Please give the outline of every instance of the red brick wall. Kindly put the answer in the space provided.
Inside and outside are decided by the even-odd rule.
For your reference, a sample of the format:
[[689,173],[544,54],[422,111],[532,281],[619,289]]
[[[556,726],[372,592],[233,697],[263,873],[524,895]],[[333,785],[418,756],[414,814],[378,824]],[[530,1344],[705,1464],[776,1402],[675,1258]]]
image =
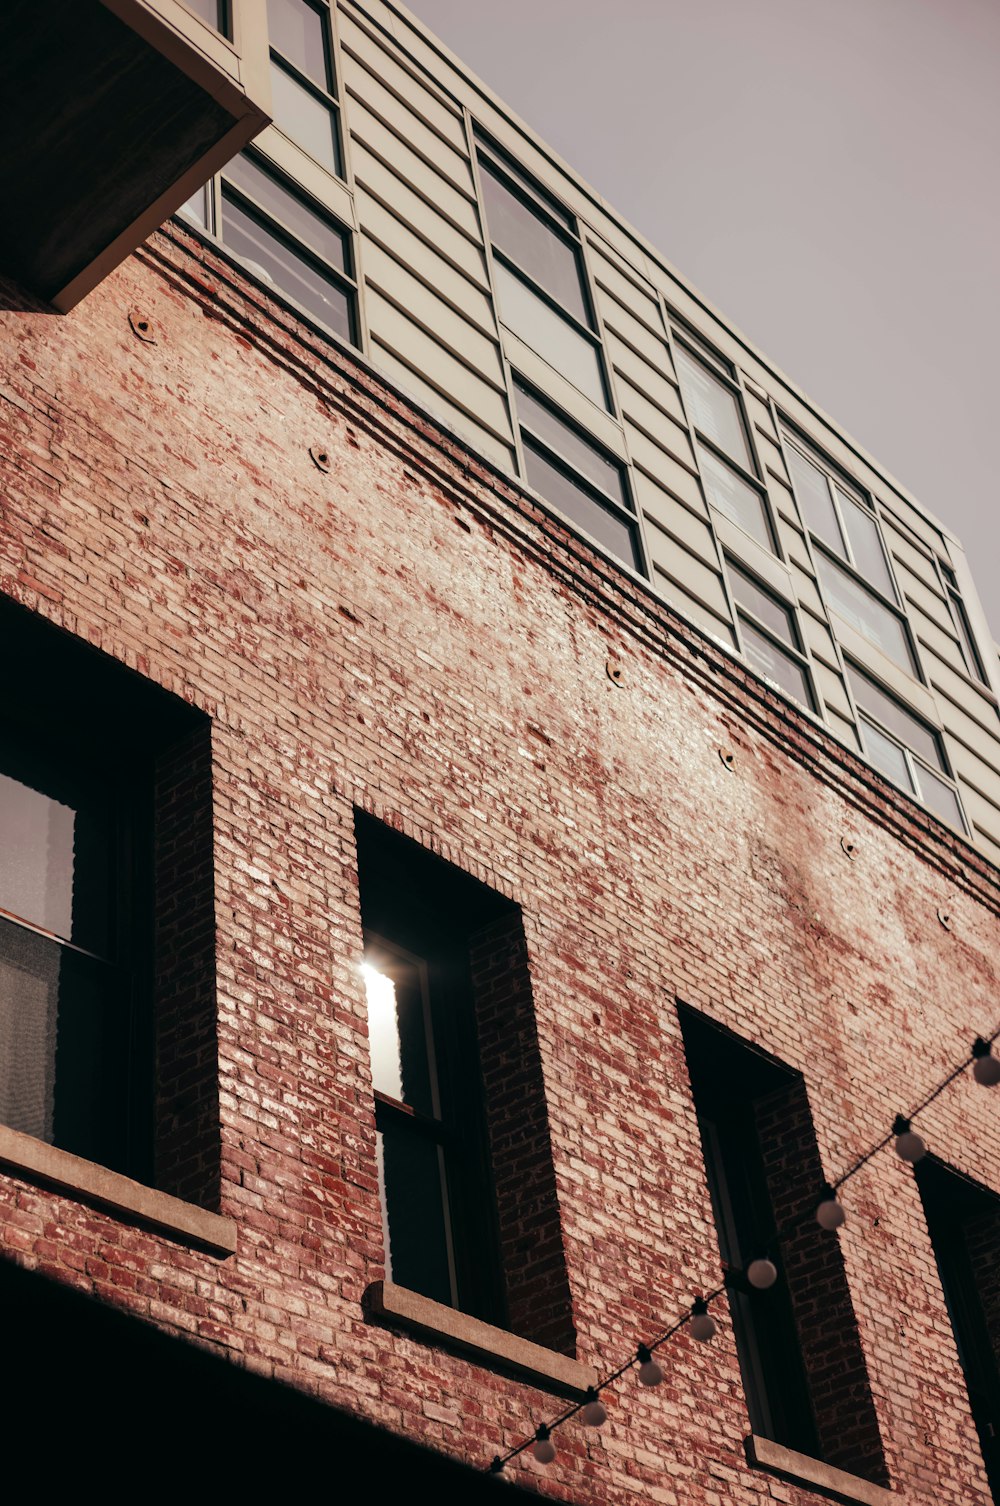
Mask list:
[[[998,891],[993,870],[646,593],[591,553],[332,346],[267,307],[178,231],[157,239],[65,318],[10,309],[0,323],[0,588],[202,707],[213,719],[217,1028],[224,1210],[239,1221],[239,1253],[223,1261],[6,1174],[0,1180],[4,1252],[385,1424],[484,1463],[558,1408],[555,1399],[420,1340],[365,1326],[360,1294],[383,1273],[352,816],[355,803],[400,827],[520,904],[524,919],[558,1205],[579,1358],[612,1367],[718,1279],[718,1257],[673,1000],[679,996],[805,1074],[824,1170],[834,1176],[994,1021]],[[851,1182],[841,1247],[891,1479],[906,1500],[958,1506],[987,1499],[915,1186],[890,1152]],[[528,1460],[512,1468],[555,1497],[595,1503],[812,1501],[813,1493],[747,1468],[738,1366],[723,1304],[720,1336],[707,1348],[680,1334],[667,1351],[668,1383],[646,1394],[627,1376],[609,1397],[609,1425],[597,1436],[569,1425],[547,1475]],[[1000,1165],[995,1103],[964,1080],[934,1104],[923,1129],[944,1160],[967,1170]],[[134,338],[129,309],[149,319],[156,344]],[[331,454],[329,473],[313,465],[310,445]]]

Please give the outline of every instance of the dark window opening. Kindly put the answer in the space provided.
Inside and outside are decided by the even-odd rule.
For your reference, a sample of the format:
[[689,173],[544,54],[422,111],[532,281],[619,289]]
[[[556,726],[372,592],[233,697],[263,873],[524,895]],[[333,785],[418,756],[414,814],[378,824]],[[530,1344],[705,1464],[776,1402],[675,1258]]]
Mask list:
[[215,1033],[209,723],[206,717],[111,659],[10,602],[0,603],[0,628],[7,648],[5,726],[0,742],[0,1121],[34,1138],[208,1205],[218,1196],[218,1123]]
[[993,1501],[1000,1503],[1000,1197],[928,1156],[916,1166],[915,1172],[948,1311],[965,1379]]
[[356,823],[370,1049],[376,1112],[377,1152],[387,1279],[552,1348],[573,1354],[575,1345],[522,920],[517,905],[360,811]]
[[[813,1215],[817,1190],[824,1181],[803,1079],[788,1067],[683,1005],[679,1012],[751,1427],[754,1434],[883,1485],[887,1478],[879,1433],[841,1256],[836,1240],[819,1238]],[[761,1290],[751,1285],[745,1273],[753,1259],[770,1258],[779,1273],[774,1286]]]

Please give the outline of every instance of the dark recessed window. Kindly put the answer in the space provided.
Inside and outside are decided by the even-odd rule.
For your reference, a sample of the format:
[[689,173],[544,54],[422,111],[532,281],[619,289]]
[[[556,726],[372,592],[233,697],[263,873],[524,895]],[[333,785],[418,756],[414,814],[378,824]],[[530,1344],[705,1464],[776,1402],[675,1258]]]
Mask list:
[[268,0],[267,9],[271,64],[272,103],[275,124],[331,173],[343,177],[339,113],[336,94],[328,7],[311,5],[308,0]]
[[[886,1474],[876,1417],[839,1248],[834,1237],[819,1237],[813,1214],[823,1176],[804,1083],[800,1074],[683,1005],[679,1013],[750,1422],[753,1433],[864,1478],[885,1484]],[[754,1286],[747,1273],[753,1262],[770,1260],[777,1277],[769,1287]],[[836,1363],[830,1361],[835,1335]]]
[[774,552],[774,537],[765,492],[757,475],[739,389],[722,360],[709,361],[710,352],[699,343],[690,347],[677,340],[675,346],[677,372],[690,421],[695,431],[698,461],[708,500],[717,511],[736,524],[769,551]]
[[883,688],[869,675],[848,661],[845,665],[848,682],[859,710],[859,723],[864,750],[869,760],[892,781],[926,805],[945,821],[965,833],[967,829],[958,796],[950,777],[940,734]]
[[[0,623],[10,654],[0,750],[0,1122],[66,1151],[198,1200],[213,1197],[201,1166],[201,1184],[182,1187],[181,1162],[199,1159],[218,1128],[215,1091],[212,942],[210,754],[207,719],[117,663],[5,602]],[[185,1082],[179,1087],[168,1062],[158,1065],[167,1032],[177,1031],[189,1047],[168,1053]],[[179,1092],[186,1103],[178,1116],[170,1110]],[[201,1073],[187,1052],[201,1053]],[[179,821],[179,790],[188,801]],[[165,921],[153,926],[158,906]]]
[[376,1110],[377,1160],[387,1279],[443,1303],[570,1353],[575,1342],[565,1271],[523,929],[518,906],[359,811],[356,816],[371,1067]]
[[929,1156],[914,1167],[945,1300],[967,1386],[973,1419],[979,1436],[987,1478],[994,1501],[1000,1501],[1000,1197]]
[[494,254],[494,279],[501,319],[508,329],[602,409],[608,407],[608,399],[601,348],[574,219],[504,154],[480,141],[479,166],[487,226]]
[[792,608],[733,560],[726,558],[732,595],[736,604],[744,655],[756,670],[810,710],[817,709],[810,674]]
[[348,340],[356,341],[356,297],[349,232],[245,153],[229,163],[224,171],[222,190],[222,240],[250,270],[288,296],[327,327]]
[[623,465],[515,378],[515,388],[526,479],[539,494],[615,556],[641,573],[643,568],[637,528]]

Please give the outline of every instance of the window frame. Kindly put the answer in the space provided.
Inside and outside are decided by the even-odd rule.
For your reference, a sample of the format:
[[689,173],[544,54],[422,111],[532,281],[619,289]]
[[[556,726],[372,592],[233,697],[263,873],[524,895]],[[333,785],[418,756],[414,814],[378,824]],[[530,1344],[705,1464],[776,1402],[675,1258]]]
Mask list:
[[[845,685],[853,708],[865,759],[886,779],[911,797],[933,816],[948,825],[953,825],[922,796],[918,770],[923,768],[953,792],[955,797],[961,824],[956,828],[966,839],[971,839],[971,829],[962,801],[960,788],[948,755],[942,730],[934,726],[905,703],[898,693],[882,682],[869,669],[844,655]],[[898,706],[905,715],[921,725],[933,739],[940,757],[940,764],[937,768],[902,739],[899,731],[888,726],[875,711],[870,710],[858,699],[855,681],[856,676],[871,681],[877,691]],[[902,753],[911,787],[907,789],[877,765],[865,746],[863,727],[869,724]]]
[[968,677],[975,681],[979,687],[993,694],[965,605],[954,567],[935,554],[934,560],[959,649]]
[[[743,659],[775,689],[820,720],[822,716],[811,661],[798,623],[796,606],[784,598],[756,574],[747,563],[724,549],[723,554],[728,592],[733,604],[733,614],[739,650]],[[757,632],[771,643],[800,670],[804,678],[808,699],[805,703],[753,665],[743,643],[743,619]],[[787,613],[793,641],[782,639],[779,634],[749,608],[742,604],[733,584],[733,574],[742,574],[749,578],[752,585]]]
[[[668,309],[667,328],[676,381],[685,418],[694,442],[695,459],[707,503],[713,512],[718,513],[779,560],[783,559],[778,532],[747,410],[744,391],[738,379],[736,368]],[[678,346],[689,359],[701,364],[734,400],[738,420],[754,470],[750,470],[731,456],[710,436],[697,426],[684,387],[675,351]],[[728,469],[755,493],[758,499],[767,542],[762,541],[713,502],[710,488],[705,478],[698,447],[705,447],[716,461]]]
[[[593,406],[616,422],[618,418],[604,339],[578,218],[549,195],[520,164],[473,122],[471,155],[487,260],[500,264],[593,349],[604,401]],[[582,300],[590,322],[584,323],[541,284],[516,258],[497,244],[492,235],[480,171],[482,166],[549,231],[574,253]],[[542,353],[529,346],[538,359],[591,403],[595,401],[568,373],[553,365]],[[498,323],[520,341],[524,338],[504,322],[491,264],[490,271],[491,293]]]
[[[340,100],[335,31],[331,6],[324,0],[297,0],[319,16],[322,28],[324,51],[324,68],[327,78],[327,88],[323,88],[301,71],[276,44],[271,35],[269,17],[267,21],[268,37],[268,57],[272,66],[277,66],[305,91],[329,111],[332,124],[333,152],[335,165],[331,175],[344,185],[348,185],[344,133],[344,119]],[[275,118],[271,125],[324,171],[331,171],[298,137],[291,134]]]
[[[303,242],[287,224],[259,202],[247,189],[227,176],[228,166],[217,175],[213,218],[219,229],[216,239],[246,274],[293,308],[297,313],[335,338],[346,341],[355,349],[361,349],[361,303],[357,264],[356,233],[260,152],[250,148],[238,155],[246,158],[256,170],[273,179],[278,187],[343,238],[346,263],[350,270],[343,271]],[[275,281],[262,278],[225,240],[223,205],[227,193],[252,218],[263,222],[275,239],[293,254],[341,289],[347,299],[349,332],[346,337],[306,307]]]
[[[648,579],[649,567],[629,463],[624,459],[615,455],[571,416],[511,365],[510,372],[514,426],[523,480],[556,512],[604,553],[644,579]],[[522,445],[526,433],[533,447],[542,451],[552,465],[583,492],[625,525],[633,540],[635,562],[626,560],[597,538],[581,524],[567,515],[528,480]],[[549,410],[558,423],[576,434],[615,467],[620,475],[625,504],[620,502],[581,472],[571,459],[559,451],[550,438],[542,434],[522,417],[517,401],[519,391],[524,391],[530,400]]]

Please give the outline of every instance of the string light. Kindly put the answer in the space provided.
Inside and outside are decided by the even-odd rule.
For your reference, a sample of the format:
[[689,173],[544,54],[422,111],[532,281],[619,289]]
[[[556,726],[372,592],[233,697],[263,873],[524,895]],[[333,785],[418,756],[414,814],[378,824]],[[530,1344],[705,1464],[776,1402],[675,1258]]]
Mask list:
[[[724,1285],[695,1300],[689,1310],[649,1344],[639,1343],[635,1356],[586,1391],[585,1397],[547,1425],[542,1423],[533,1434],[502,1456],[495,1455],[487,1471],[499,1474],[507,1464],[530,1447],[538,1463],[549,1464],[557,1457],[551,1438],[552,1431],[578,1414],[586,1426],[600,1427],[608,1418],[598,1392],[616,1381],[637,1364],[639,1382],[646,1387],[655,1387],[664,1380],[664,1372],[652,1353],[685,1326],[689,1326],[693,1337],[705,1343],[717,1333],[717,1325],[708,1307],[725,1289]],[[833,1231],[845,1225],[846,1213],[837,1195],[838,1189],[893,1140],[899,1157],[913,1165],[928,1152],[922,1137],[912,1130],[911,1120],[924,1110],[972,1063],[975,1082],[988,1088],[1000,1084],[1000,1059],[993,1054],[992,1045],[1000,1036],[1000,1026],[989,1038],[976,1037],[970,1056],[959,1064],[907,1116],[897,1115],[891,1132],[856,1160],[834,1183],[824,1183],[814,1217],[823,1229]],[[746,1277],[751,1286],[763,1290],[773,1286],[778,1276],[777,1266],[767,1257],[756,1257],[746,1268]],[[778,1231],[781,1238],[790,1231]]]
[[637,1353],[637,1360],[639,1364],[638,1377],[640,1383],[647,1387],[654,1387],[660,1384],[664,1378],[664,1372],[658,1363],[653,1359],[650,1349],[645,1344],[640,1344]]
[[816,1220],[823,1229],[831,1231],[843,1226],[846,1220],[846,1214],[842,1205],[838,1200],[836,1191],[832,1184],[825,1183],[820,1200],[816,1210]]
[[581,1421],[586,1425],[592,1427],[600,1427],[607,1419],[607,1412],[598,1395],[596,1388],[589,1387],[587,1393],[587,1399],[580,1412]]
[[973,1064],[973,1077],[978,1084],[988,1087],[996,1086],[1000,1081],[1000,1060],[991,1052],[991,1042],[977,1036],[972,1048]]
[[702,1342],[708,1342],[717,1333],[717,1324],[708,1311],[708,1305],[704,1298],[697,1298],[692,1305],[689,1327],[693,1337]]
[[901,1115],[897,1115],[893,1127],[896,1154],[904,1161],[913,1164],[922,1159],[927,1154],[927,1147],[921,1136],[912,1131],[910,1120]]
[[778,1274],[777,1267],[770,1259],[761,1257],[751,1261],[746,1270],[747,1281],[756,1289],[765,1290],[773,1286],[777,1280]]

